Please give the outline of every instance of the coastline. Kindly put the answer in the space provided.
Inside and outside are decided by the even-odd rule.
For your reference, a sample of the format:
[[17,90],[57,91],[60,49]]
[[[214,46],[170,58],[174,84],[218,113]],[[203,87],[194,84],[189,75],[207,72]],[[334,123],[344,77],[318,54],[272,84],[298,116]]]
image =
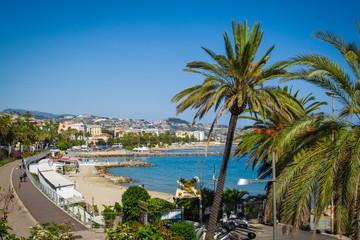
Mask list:
[[[71,181],[76,181],[76,189],[80,191],[84,198],[86,203],[97,205],[100,211],[104,209],[103,205],[113,205],[117,202],[121,203],[121,198],[122,194],[126,191],[127,187],[115,184],[114,182],[109,181],[105,178],[100,176],[98,171],[96,169],[95,165],[88,165],[84,164],[80,166],[80,172],[75,174],[65,175],[65,177]],[[168,201],[173,202],[173,194],[166,193],[154,191],[148,191],[149,195],[153,198],[155,197],[163,199]]]
[[[134,158],[138,157],[171,156],[201,156],[205,155],[206,144],[202,143],[201,144],[191,145],[172,145],[168,147],[164,148],[153,148],[148,152],[134,152],[126,150],[104,151],[79,152],[68,151],[68,154],[72,155],[79,158],[95,158],[118,157],[134,157]],[[223,151],[218,151],[214,152],[207,152],[207,155],[210,156],[223,155]],[[178,150],[201,150],[204,152],[170,152],[172,151],[176,151]],[[209,144],[209,150],[212,147],[224,147],[224,144]]]

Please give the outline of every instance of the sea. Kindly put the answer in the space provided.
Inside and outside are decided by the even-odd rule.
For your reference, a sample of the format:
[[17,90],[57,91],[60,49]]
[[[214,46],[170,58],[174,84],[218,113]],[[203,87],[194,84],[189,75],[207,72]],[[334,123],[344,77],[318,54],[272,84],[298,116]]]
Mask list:
[[[109,171],[112,175],[129,177],[135,181],[135,182],[127,184],[121,184],[126,186],[139,185],[144,186],[145,189],[152,191],[156,191],[175,194],[178,185],[177,180],[180,178],[191,179],[195,176],[199,177],[201,181],[201,186],[211,189],[214,189],[213,178],[215,168],[215,178],[218,178],[223,156],[222,155],[210,156],[205,157],[205,153],[204,156],[185,156],[135,157],[137,159],[155,164],[153,167],[126,168],[111,168]],[[246,156],[241,159],[230,159],[228,167],[224,191],[227,186],[233,189],[240,189],[249,192],[249,195],[265,194],[265,187],[266,183],[254,183],[247,185],[238,186],[236,184],[239,178],[252,179],[257,179],[257,169],[253,170],[251,166],[246,170],[245,165],[248,157]],[[100,161],[122,161],[127,158],[108,158],[106,159],[96,159]],[[206,152],[203,150],[176,150],[175,152]],[[209,152],[214,151],[219,151],[219,149],[210,149]]]

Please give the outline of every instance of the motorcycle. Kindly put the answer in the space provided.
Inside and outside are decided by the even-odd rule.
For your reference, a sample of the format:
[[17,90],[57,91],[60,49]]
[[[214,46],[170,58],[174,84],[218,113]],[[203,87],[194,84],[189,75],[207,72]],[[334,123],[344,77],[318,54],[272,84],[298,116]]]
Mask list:
[[229,220],[233,222],[234,223],[236,227],[245,228],[246,230],[249,226],[249,224],[247,220],[245,220],[247,219],[243,217],[239,217],[233,212],[235,211],[232,211],[229,217]]

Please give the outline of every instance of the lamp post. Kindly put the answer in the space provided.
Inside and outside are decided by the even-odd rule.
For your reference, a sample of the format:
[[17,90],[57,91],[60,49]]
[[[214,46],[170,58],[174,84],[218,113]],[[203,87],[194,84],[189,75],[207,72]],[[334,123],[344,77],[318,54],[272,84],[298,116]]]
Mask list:
[[[334,102],[334,97],[335,93],[332,91],[327,91],[325,92],[327,96],[332,96],[332,145],[334,141]],[[331,199],[331,219],[330,217],[331,223],[331,233],[334,234],[334,199],[332,194]]]
[[262,180],[257,179],[253,180],[245,179],[238,179],[237,185],[245,185],[253,183],[266,182],[272,182],[273,184],[272,188],[273,190],[273,239],[276,240],[276,229],[277,225],[276,212],[276,165],[275,152],[273,152],[272,155],[272,179],[260,179]]

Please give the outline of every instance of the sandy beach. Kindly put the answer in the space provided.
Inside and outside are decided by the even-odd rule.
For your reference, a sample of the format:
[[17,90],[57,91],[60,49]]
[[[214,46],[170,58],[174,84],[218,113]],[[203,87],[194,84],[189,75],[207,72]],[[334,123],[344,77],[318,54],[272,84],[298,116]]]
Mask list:
[[[70,181],[76,181],[76,189],[81,192],[87,203],[97,205],[100,211],[104,210],[102,205],[114,205],[115,201],[121,203],[121,198],[122,194],[126,191],[127,187],[119,185],[117,185],[112,182],[108,182],[104,177],[100,177],[94,165],[80,165],[80,172],[75,174],[65,175]],[[151,197],[157,197],[168,201],[173,202],[173,195],[171,194],[153,191],[147,191]]]

